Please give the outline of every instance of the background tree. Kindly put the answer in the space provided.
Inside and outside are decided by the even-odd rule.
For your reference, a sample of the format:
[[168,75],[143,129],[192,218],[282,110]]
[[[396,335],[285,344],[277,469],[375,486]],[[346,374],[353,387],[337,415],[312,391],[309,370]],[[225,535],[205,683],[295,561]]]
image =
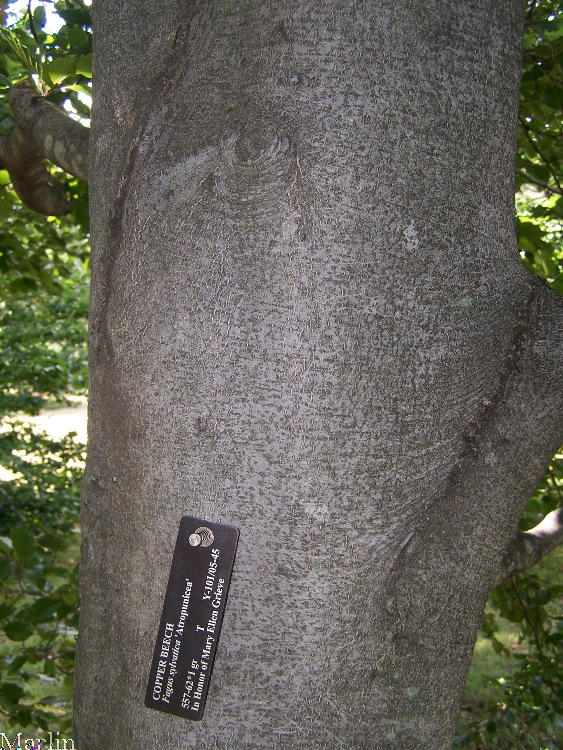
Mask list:
[[561,2],[531,2],[528,8],[524,40],[523,68],[520,96],[519,131],[519,147],[517,161],[517,225],[519,245],[522,257],[529,270],[544,278],[559,293],[563,292],[563,267],[562,240],[563,194],[561,168],[562,119],[561,102],[561,87],[563,79],[561,52],[563,31]]
[[[531,232],[536,234],[536,238],[540,236],[543,243],[546,237],[552,240],[554,231],[553,222],[553,214],[545,214],[545,208],[541,209],[544,213],[538,212],[538,205],[540,205],[540,198],[537,193],[532,196],[527,195],[525,205],[528,212],[528,219],[533,219],[525,222],[525,226],[520,235],[522,241],[526,250],[526,238]],[[545,13],[545,5],[540,8],[530,8],[529,22],[530,24],[529,28],[533,28],[532,24],[536,23],[537,27],[541,29],[539,34],[537,28],[533,30],[534,38],[540,46],[546,38],[549,42],[548,46],[551,50],[555,62],[557,59],[555,48],[558,37],[554,21],[558,21],[557,12],[551,12]],[[528,184],[531,178],[535,187],[539,187],[538,182],[541,176],[542,188],[547,187],[549,193],[556,193],[558,179],[557,175],[553,170],[546,175],[545,170],[539,178],[537,168],[541,168],[541,164],[537,164],[538,160],[545,160],[545,149],[541,145],[538,149],[534,149],[534,153],[529,156],[527,162],[520,165],[520,173],[527,176]],[[544,260],[538,264],[539,267],[549,279],[551,283],[556,285],[558,281],[557,258],[555,255],[555,263],[550,266]],[[527,140],[531,142],[534,137],[538,134],[530,135],[531,127],[528,122],[527,115],[523,115],[523,121],[526,125],[522,132]],[[545,123],[546,128],[541,137],[550,137],[555,143],[559,137],[556,131],[549,132],[547,136],[544,134],[552,127],[549,121]],[[545,66],[544,70],[548,71],[547,75],[554,79],[555,75],[553,68],[555,64],[552,59],[549,66]],[[538,77],[536,74],[535,81],[535,86],[536,96],[538,90],[545,93],[546,84],[538,86]],[[529,249],[527,258],[528,262],[533,262],[533,254]],[[525,108],[526,104],[526,97],[524,94],[524,99],[522,111],[526,112]],[[534,128],[537,128],[537,114],[535,114]],[[526,549],[526,545],[520,545],[520,552]],[[546,57],[545,50],[541,50],[540,56]],[[76,65],[71,72],[76,75]],[[547,118],[544,107],[542,114]],[[548,157],[548,161],[553,162],[553,158]],[[70,65],[65,70],[70,71]],[[539,59],[536,57],[536,66]],[[539,249],[545,250],[545,246]],[[537,15],[532,15],[535,11]],[[536,11],[540,10],[539,15]],[[526,76],[524,80],[526,83]],[[525,86],[523,90],[525,93]]]
[[[38,183],[54,184],[58,177],[64,185],[65,219],[43,216],[23,206],[14,189],[13,175],[0,168],[0,461],[0,714],[1,731],[70,730],[75,641],[78,624],[78,507],[84,448],[71,437],[56,440],[22,420],[22,415],[36,415],[44,406],[65,400],[68,393],[85,394],[87,384],[86,341],[89,275],[89,255],[87,194],[84,183],[53,167],[45,171],[42,158],[32,152],[29,161],[41,178]],[[88,11],[80,13],[79,3],[62,3],[57,7],[67,20],[55,34],[44,30],[46,15],[44,5],[28,9],[19,22],[4,16],[10,27],[0,31],[0,135],[0,152],[5,156],[7,143],[14,142],[14,114],[8,104],[8,94],[14,85],[32,79],[35,87],[68,113],[59,115],[65,123],[71,111],[84,117],[89,112],[77,93],[89,92],[89,77],[69,73],[72,64],[86,66],[91,49]],[[65,79],[70,87],[65,91],[60,85]]]
[[[560,388],[559,300],[522,271],[514,249],[512,184],[523,15],[519,6],[379,3],[279,4],[248,2],[226,8],[213,3],[186,12],[145,3],[138,17],[110,2],[98,6],[96,44],[97,86],[113,95],[98,102],[91,168],[94,244],[90,407],[94,413],[84,496],[83,620],[77,677],[77,738],[84,748],[108,744],[192,747],[312,747],[449,748],[461,690],[482,608],[528,495],[560,439]],[[161,598],[178,517],[187,511],[240,525],[241,545],[205,723],[194,727],[146,712],[141,699],[159,610],[143,606]]]

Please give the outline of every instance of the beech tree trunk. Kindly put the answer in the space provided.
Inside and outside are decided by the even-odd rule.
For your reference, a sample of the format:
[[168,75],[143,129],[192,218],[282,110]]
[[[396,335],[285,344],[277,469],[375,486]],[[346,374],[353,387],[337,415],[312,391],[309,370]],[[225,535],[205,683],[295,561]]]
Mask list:
[[[332,0],[140,1],[94,0],[95,94],[91,139],[92,239],[91,376],[88,461],[83,496],[82,606],[76,685],[76,742],[80,750],[184,750],[301,749],[444,750],[450,748],[472,650],[484,604],[527,499],[562,437],[561,301],[521,267],[515,244],[513,182],[524,3],[492,0]],[[204,719],[195,723],[149,710],[143,703],[177,528],[183,514],[238,526],[240,541]]]

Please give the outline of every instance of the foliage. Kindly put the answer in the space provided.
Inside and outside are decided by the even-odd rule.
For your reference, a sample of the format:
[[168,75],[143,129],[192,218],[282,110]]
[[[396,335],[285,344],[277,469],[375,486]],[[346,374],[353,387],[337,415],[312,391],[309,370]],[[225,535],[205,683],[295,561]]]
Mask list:
[[[88,211],[86,185],[52,167],[64,182],[73,205],[73,212],[63,219],[41,216],[23,207],[12,190],[8,173],[0,169],[0,345],[0,381],[3,385],[0,401],[0,416],[17,410],[35,414],[49,398],[62,399],[67,392],[84,392],[87,378],[85,349],[88,288]],[[91,53],[90,12],[81,0],[55,3],[57,11],[65,22],[56,33],[50,34],[43,29],[47,15],[44,6],[39,5],[0,34],[0,133],[9,131],[13,125],[6,95],[11,85],[32,75],[55,103],[82,117],[89,113]],[[67,69],[64,76],[53,71]]]
[[60,289],[60,282],[71,277],[75,270],[75,259],[84,263],[88,255],[87,237],[84,233],[82,225],[77,225],[72,216],[61,219],[42,216],[24,208],[10,189],[9,176],[5,170],[0,170],[0,271],[3,279],[1,283],[5,294],[28,294],[40,289],[52,294]]
[[[77,523],[84,448],[70,437],[57,441],[8,415],[17,411],[35,415],[47,402],[64,400],[67,393],[84,393],[87,385],[86,332],[88,300],[88,213],[86,185],[53,167],[54,174],[63,181],[74,208],[66,218],[42,217],[23,207],[12,190],[8,173],[0,170],[0,380],[0,464],[13,477],[0,483],[0,717],[18,731],[26,727],[64,730],[69,727],[75,641],[78,626]],[[13,84],[30,77],[47,98],[81,119],[89,117],[91,65],[90,9],[80,0],[68,0],[54,4],[64,23],[54,34],[45,31],[45,5],[37,5],[0,34],[0,133],[7,133],[14,126],[5,95]]]
[[[47,13],[44,5],[38,5],[31,13],[31,4],[15,23],[0,31],[0,72],[4,78],[3,85],[5,89],[22,80],[31,79],[41,93],[46,93],[49,100],[65,109],[78,118],[89,118],[90,110],[92,66],[91,8],[81,0],[63,0],[55,3],[56,13],[64,23],[58,31],[46,32]],[[9,109],[5,109],[7,121],[0,124],[9,130],[12,124]]]
[[527,505],[520,522],[520,529],[524,531],[533,527],[539,523],[550,511],[554,510],[563,504],[563,452],[556,454],[548,466],[544,475]]
[[[87,386],[87,365],[86,336],[89,282],[87,262],[65,249],[64,253],[69,273],[60,278],[52,270],[48,290],[38,280],[32,294],[14,290],[14,281],[22,281],[20,274],[12,269],[0,278],[0,297],[6,301],[0,302],[0,381],[4,385],[0,397],[0,416],[18,411],[35,415],[49,399],[63,400],[67,393],[84,393]],[[29,270],[27,279],[34,280],[33,272]],[[78,252],[84,252],[80,245]]]
[[545,278],[555,291],[563,294],[563,175],[561,171],[563,139],[563,126],[561,86],[563,82],[563,7],[559,0],[534,0],[529,4],[524,42],[523,69],[520,99],[520,123],[517,164],[517,194],[516,198],[518,241],[522,260],[531,272]]
[[0,466],[13,473],[13,478],[0,481],[0,715],[17,730],[30,726],[47,730],[57,726],[61,731],[69,728],[76,635],[78,626],[78,530],[77,525],[82,468],[85,455],[84,446],[75,441],[72,434],[61,440],[55,440],[27,424],[5,418],[0,433]]
[[[86,343],[89,273],[89,249],[87,233],[87,208],[85,186],[67,175],[67,186],[74,192],[76,212],[63,219],[41,216],[24,208],[11,190],[8,172],[0,170],[0,339],[0,378],[3,388],[0,398],[0,417],[19,411],[34,415],[49,400],[63,400],[67,392],[84,393],[87,385]],[[91,57],[90,8],[81,0],[62,0],[54,4],[63,25],[53,33],[46,31],[47,12],[45,5],[29,2],[23,14],[0,33],[0,132],[8,132],[13,124],[5,94],[12,85],[31,76],[55,103],[68,109],[71,115],[85,117],[89,112]],[[6,451],[12,456],[8,462],[20,462],[15,472],[23,472],[29,487],[33,484],[29,472],[29,460],[35,461],[36,473],[45,471],[36,438],[21,426],[8,425],[0,440],[0,460],[6,461]],[[58,453],[61,464],[67,462],[69,446],[49,444],[43,437],[44,456]],[[21,481],[18,488],[23,505],[33,513],[40,509],[29,503]],[[28,470],[15,455],[26,454]],[[15,2],[1,3],[9,12]]]
[[[506,674],[495,679],[502,690],[501,700],[478,711],[473,708],[471,716],[461,723],[455,746],[483,750],[522,748],[526,750],[558,750],[563,738],[563,677],[561,670],[563,620],[552,603],[562,592],[562,587],[552,582],[548,583],[537,575],[528,573],[516,577],[493,592],[483,623],[483,633],[490,638],[496,651],[506,657]],[[499,626],[498,613],[509,621],[517,624],[520,629],[520,647],[512,654],[497,637]]]
[[85,458],[84,446],[76,442],[73,433],[57,441],[31,425],[14,420],[4,420],[0,434],[0,465],[14,475],[12,479],[0,481],[0,534],[6,534],[13,525],[22,522],[35,532],[51,531],[67,521],[78,518],[81,471]]
[[[563,729],[563,677],[560,667],[563,655],[563,617],[554,615],[547,605],[563,594],[563,586],[553,583],[545,585],[537,575],[525,574],[514,578],[493,594],[493,601],[501,615],[520,626],[522,639],[528,642],[528,648],[516,657],[516,667],[507,677],[498,678],[505,695],[502,711],[502,721],[511,728],[515,736],[527,733],[541,739],[544,744],[551,741],[554,749],[557,743],[555,731]],[[489,721],[488,730],[495,725]]]
[[[31,13],[31,2],[26,12],[13,24],[0,30],[0,134],[8,134],[14,123],[7,99],[8,90],[19,81],[31,80],[39,91],[51,102],[65,109],[70,115],[86,123],[90,115],[92,65],[91,10],[82,0],[63,0],[54,4],[57,14],[65,22],[58,31],[50,33],[45,30],[47,15],[45,5],[37,5]],[[0,171],[0,219],[7,221],[6,234],[12,236],[12,252],[9,257],[14,261],[28,261],[28,242],[17,243],[25,226],[30,224],[33,236],[30,240],[36,253],[30,263],[37,265],[39,248],[46,245],[43,238],[57,249],[66,242],[65,228],[77,227],[82,237],[88,232],[88,193],[86,184],[52,166],[52,171],[64,184],[72,205],[72,213],[63,220],[41,217],[23,209],[15,193],[11,190],[7,173]]]
[[[19,729],[29,726],[50,730],[55,725],[64,730],[70,726],[70,713],[69,709],[78,622],[78,595],[77,564],[69,564],[68,557],[69,548],[74,544],[72,522],[66,521],[53,530],[36,533],[23,524],[14,525],[7,536],[0,537],[0,627],[5,636],[5,643],[0,642],[0,715]],[[41,682],[49,687],[47,694],[37,700],[37,684]],[[11,642],[16,648],[5,647]]]

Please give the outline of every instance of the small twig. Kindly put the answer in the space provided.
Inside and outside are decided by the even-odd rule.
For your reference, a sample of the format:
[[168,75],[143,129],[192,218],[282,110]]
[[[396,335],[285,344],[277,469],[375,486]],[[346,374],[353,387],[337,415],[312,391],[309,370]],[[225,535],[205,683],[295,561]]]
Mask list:
[[557,477],[554,472],[553,468],[550,464],[549,470],[548,468],[548,473],[552,481],[553,486],[557,493],[561,501],[563,501],[563,483],[561,486]]
[[561,193],[563,189],[556,175],[556,170],[552,166],[551,162],[544,155],[530,134],[528,125],[524,119],[520,116],[520,121],[527,139],[532,146],[532,147],[548,169],[560,192]]
[[527,20],[528,20],[532,17],[533,12],[537,6],[537,0],[532,0],[529,4],[529,5],[526,16]]
[[530,626],[537,649],[540,656],[543,656],[543,653],[536,627],[529,615],[528,609],[521,596],[516,582],[513,577],[511,580],[511,584],[515,592],[517,598],[522,608],[524,615],[524,617]]
[[546,131],[540,130],[533,128],[527,123],[527,129],[536,135],[543,137],[547,137],[556,140],[560,140],[563,136],[563,132],[551,133]]
[[33,14],[31,8],[31,0],[28,0],[28,12],[29,24],[30,30],[37,44],[40,45],[40,42],[35,28],[35,24],[33,18]]
[[[543,66],[545,59],[541,59],[534,57],[530,52],[524,51],[524,58],[537,67],[541,66],[541,70],[542,74],[552,82],[557,85],[562,85],[563,82],[559,79],[550,74]],[[539,43],[541,41],[539,37],[536,38]]]
[[552,194],[559,195],[563,195],[563,190],[555,188],[542,181],[532,177],[521,170],[517,170],[517,174],[524,178],[526,181],[536,185],[547,191]]

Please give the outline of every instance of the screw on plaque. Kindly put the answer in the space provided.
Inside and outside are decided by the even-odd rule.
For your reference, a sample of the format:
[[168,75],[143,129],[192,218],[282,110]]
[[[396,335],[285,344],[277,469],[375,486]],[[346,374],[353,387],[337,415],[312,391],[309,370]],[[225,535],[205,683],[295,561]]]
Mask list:
[[195,547],[199,546],[206,547],[210,546],[214,540],[214,536],[212,531],[207,527],[199,527],[194,533],[190,535],[188,540],[190,545]]

